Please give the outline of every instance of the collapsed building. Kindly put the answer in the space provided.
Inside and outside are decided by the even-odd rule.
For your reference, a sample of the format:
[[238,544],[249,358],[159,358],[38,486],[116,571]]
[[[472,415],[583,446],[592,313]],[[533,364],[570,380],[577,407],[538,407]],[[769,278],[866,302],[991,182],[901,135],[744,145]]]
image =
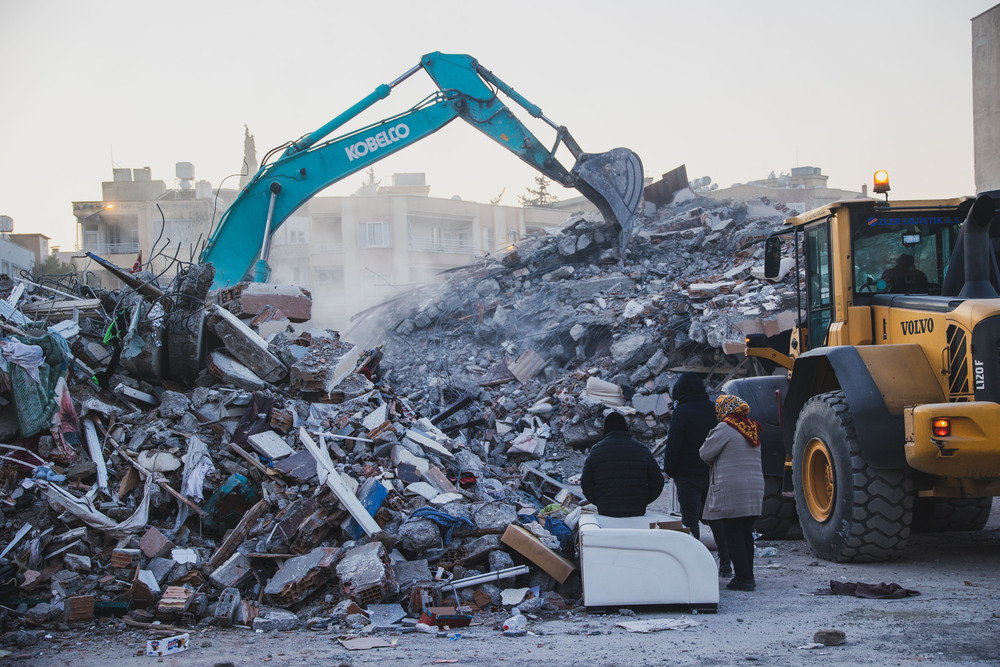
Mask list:
[[207,625],[261,629],[340,628],[355,631],[462,625],[478,613],[573,611],[582,602],[572,532],[587,504],[576,485],[585,449],[597,441],[603,416],[612,408],[628,415],[635,434],[657,450],[667,429],[672,381],[684,370],[700,370],[715,386],[734,374],[767,372],[738,356],[744,333],[779,335],[794,323],[795,287],[761,279],[762,239],[789,214],[784,206],[761,200],[722,203],[684,192],[639,222],[624,254],[618,252],[618,230],[595,215],[574,214],[557,234],[535,237],[359,315],[348,333],[308,327],[312,295],[298,287],[246,284],[211,292],[212,265],[184,265],[170,285],[160,286],[153,274],[118,272],[130,287],[110,294],[79,286],[16,279],[0,287],[3,343],[2,478],[2,644],[12,647],[39,641],[31,629],[105,621],[169,634]]

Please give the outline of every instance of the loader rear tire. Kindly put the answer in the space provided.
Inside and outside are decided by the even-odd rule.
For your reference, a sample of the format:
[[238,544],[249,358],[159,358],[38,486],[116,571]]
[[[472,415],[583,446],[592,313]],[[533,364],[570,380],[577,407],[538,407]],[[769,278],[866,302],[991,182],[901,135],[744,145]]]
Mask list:
[[793,473],[796,506],[803,535],[813,550],[823,559],[838,562],[884,561],[893,557],[905,547],[909,536],[913,505],[912,478],[908,469],[875,469],[868,466],[862,455],[851,412],[843,392],[837,391],[817,395],[807,401],[798,418],[793,445]]
[[916,533],[968,531],[982,530],[988,521],[992,510],[993,497],[975,498],[919,498],[915,501],[912,531]]
[[754,530],[762,535],[766,539],[785,539],[791,529],[798,521],[794,498],[782,496],[782,478],[773,476],[765,476],[765,494],[763,500],[762,514],[755,523]]

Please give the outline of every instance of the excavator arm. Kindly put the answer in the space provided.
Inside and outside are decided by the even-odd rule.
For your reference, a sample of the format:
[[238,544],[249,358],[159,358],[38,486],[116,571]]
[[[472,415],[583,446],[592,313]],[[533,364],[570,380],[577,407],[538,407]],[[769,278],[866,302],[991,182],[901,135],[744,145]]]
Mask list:
[[[268,276],[267,260],[271,235],[300,206],[323,189],[428,136],[459,116],[542,173],[567,187],[575,187],[609,219],[622,227],[621,244],[626,242],[642,197],[643,178],[641,160],[631,151],[620,147],[601,154],[585,154],[567,130],[545,117],[539,109],[467,55],[433,53],[423,56],[420,63],[390,84],[384,84],[349,109],[314,132],[290,143],[278,159],[263,165],[224,214],[202,253],[201,261],[215,264],[215,288],[235,283],[245,278],[256,260],[255,280],[266,281]],[[330,134],[389,94],[392,89],[423,68],[440,89],[406,112],[342,136],[323,141]],[[553,147],[546,148],[499,98],[498,90],[557,131]],[[563,144],[577,161],[571,169],[566,169],[554,155]]]

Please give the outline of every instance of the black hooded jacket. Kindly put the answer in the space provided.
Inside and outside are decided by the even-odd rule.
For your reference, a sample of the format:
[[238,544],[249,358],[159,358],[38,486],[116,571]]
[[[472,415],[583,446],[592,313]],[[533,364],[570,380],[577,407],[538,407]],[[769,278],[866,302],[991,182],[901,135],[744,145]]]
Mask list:
[[658,498],[664,486],[664,479],[649,449],[643,444],[632,438],[627,430],[614,430],[606,433],[606,437],[593,447],[584,465],[581,481],[581,488],[587,500],[597,506],[599,514],[615,517],[642,516],[646,511],[647,505]]
[[694,373],[683,373],[675,384],[671,394],[677,404],[671,417],[664,458],[663,471],[671,478],[685,477],[694,479],[703,478],[707,485],[710,467],[699,457],[699,450],[711,430],[717,423],[714,403],[709,399],[700,376]]

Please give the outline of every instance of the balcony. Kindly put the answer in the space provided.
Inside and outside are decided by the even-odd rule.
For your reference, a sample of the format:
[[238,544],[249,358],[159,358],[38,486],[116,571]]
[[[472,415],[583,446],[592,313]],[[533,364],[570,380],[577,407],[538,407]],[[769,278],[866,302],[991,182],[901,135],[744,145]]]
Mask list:
[[411,236],[409,240],[409,246],[411,250],[431,252],[467,254],[474,253],[476,248],[471,240],[455,239],[438,239],[428,236]]
[[137,254],[139,251],[139,242],[132,243],[89,243],[85,244],[84,250],[98,255],[102,257],[109,255],[124,254]]

